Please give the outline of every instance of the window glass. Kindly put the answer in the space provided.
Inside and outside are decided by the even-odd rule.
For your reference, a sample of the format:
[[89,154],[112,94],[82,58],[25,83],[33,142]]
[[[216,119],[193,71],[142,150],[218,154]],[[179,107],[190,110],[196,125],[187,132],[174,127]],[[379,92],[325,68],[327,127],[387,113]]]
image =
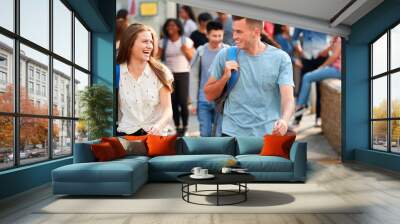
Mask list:
[[387,118],[387,77],[385,76],[373,80],[373,88],[372,92],[373,100],[372,98],[373,104],[372,113],[372,118],[376,119],[377,118]]
[[0,114],[0,122],[1,126],[0,131],[0,170],[8,168],[13,166],[14,164],[14,143],[13,139],[14,137],[14,132],[13,117],[9,116],[1,116]]
[[374,149],[382,151],[387,151],[388,147],[387,146],[387,121],[376,121],[372,122],[372,131],[373,149]]
[[372,60],[373,76],[383,73],[387,71],[387,34],[385,34],[376,41],[372,46],[373,53]]
[[47,49],[48,49],[49,45],[49,0],[20,0],[20,32],[22,36],[31,41]]
[[[27,114],[31,114],[48,115],[48,106],[49,102],[48,91],[48,56],[25,45],[21,44],[20,51],[20,107],[21,113]],[[32,68],[35,72],[35,80],[34,78],[35,88],[33,94],[28,90],[29,86],[26,86],[29,75],[25,72],[30,71],[25,68]],[[31,103],[31,99],[37,103],[35,104]]]
[[84,68],[89,70],[89,33],[79,20],[75,17],[75,63],[79,65]]
[[72,82],[72,77],[71,73],[72,71],[71,66],[65,64],[55,59],[53,61],[53,115],[65,117],[72,117],[72,90],[71,86]]
[[6,37],[0,34],[0,112],[14,112],[14,82],[13,61],[13,43],[12,39]]
[[11,31],[14,31],[14,25],[13,21],[14,15],[14,0],[1,0],[0,3],[0,26]]
[[59,0],[54,0],[53,3],[53,51],[66,59],[71,60],[72,34],[72,12]]
[[53,143],[53,157],[60,157],[70,155],[72,154],[72,121],[70,120],[62,120],[56,119],[58,120],[53,120],[53,133],[52,137]]
[[391,69],[395,69],[400,67],[400,24],[391,30],[391,50],[390,48],[391,56]]
[[19,146],[20,163],[23,164],[33,163],[49,159],[48,148],[48,119],[39,118],[21,117],[20,120],[20,148]]

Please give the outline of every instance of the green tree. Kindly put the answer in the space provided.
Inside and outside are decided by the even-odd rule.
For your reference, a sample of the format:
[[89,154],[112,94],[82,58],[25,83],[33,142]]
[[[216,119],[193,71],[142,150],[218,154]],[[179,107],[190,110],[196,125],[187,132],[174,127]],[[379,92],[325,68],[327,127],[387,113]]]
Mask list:
[[85,88],[80,94],[80,107],[83,109],[81,118],[83,119],[88,128],[89,135],[89,139],[95,139],[106,136],[110,136],[107,130],[112,126],[112,92],[105,86],[100,84],[96,84]]

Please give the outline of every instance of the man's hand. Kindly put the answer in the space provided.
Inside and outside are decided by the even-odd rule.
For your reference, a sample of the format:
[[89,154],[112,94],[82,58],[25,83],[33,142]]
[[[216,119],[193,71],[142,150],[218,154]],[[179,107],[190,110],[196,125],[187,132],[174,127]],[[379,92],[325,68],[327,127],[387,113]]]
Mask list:
[[239,66],[237,62],[235,61],[226,61],[225,63],[224,72],[222,77],[226,79],[227,80],[229,80],[231,76],[231,72],[232,70],[236,70],[236,72],[239,68]]
[[281,136],[285,135],[287,132],[288,127],[288,123],[287,121],[283,119],[280,119],[276,121],[274,125],[273,132],[272,130],[272,135],[276,135]]

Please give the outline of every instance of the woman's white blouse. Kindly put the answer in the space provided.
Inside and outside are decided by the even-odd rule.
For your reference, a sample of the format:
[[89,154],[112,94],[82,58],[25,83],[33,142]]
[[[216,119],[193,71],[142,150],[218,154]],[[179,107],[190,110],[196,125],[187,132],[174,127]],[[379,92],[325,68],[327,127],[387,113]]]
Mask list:
[[[160,90],[163,86],[162,82],[157,77],[148,64],[147,63],[141,76],[136,81],[129,72],[126,64],[122,64],[120,67],[119,99],[119,109],[118,132],[123,132],[127,134],[131,134],[142,128],[147,131],[162,118],[162,109],[160,103]],[[173,76],[169,69],[165,67],[167,78],[167,80],[172,81],[173,80]],[[168,125],[162,129],[160,135],[167,135],[168,129]]]

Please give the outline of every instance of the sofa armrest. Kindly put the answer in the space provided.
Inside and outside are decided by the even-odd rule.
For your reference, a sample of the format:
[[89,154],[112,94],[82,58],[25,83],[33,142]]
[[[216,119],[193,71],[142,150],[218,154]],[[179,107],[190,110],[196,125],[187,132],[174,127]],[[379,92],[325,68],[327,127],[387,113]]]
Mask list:
[[304,181],[306,180],[307,166],[307,143],[305,142],[297,142],[297,141],[292,145],[290,153],[290,159],[293,163],[293,169],[294,167],[293,173],[293,177],[295,181]]
[[91,145],[100,143],[100,140],[93,140],[95,141],[91,141],[79,143],[75,143],[74,148],[73,159],[73,163],[78,163],[95,162],[96,160],[91,150]]

